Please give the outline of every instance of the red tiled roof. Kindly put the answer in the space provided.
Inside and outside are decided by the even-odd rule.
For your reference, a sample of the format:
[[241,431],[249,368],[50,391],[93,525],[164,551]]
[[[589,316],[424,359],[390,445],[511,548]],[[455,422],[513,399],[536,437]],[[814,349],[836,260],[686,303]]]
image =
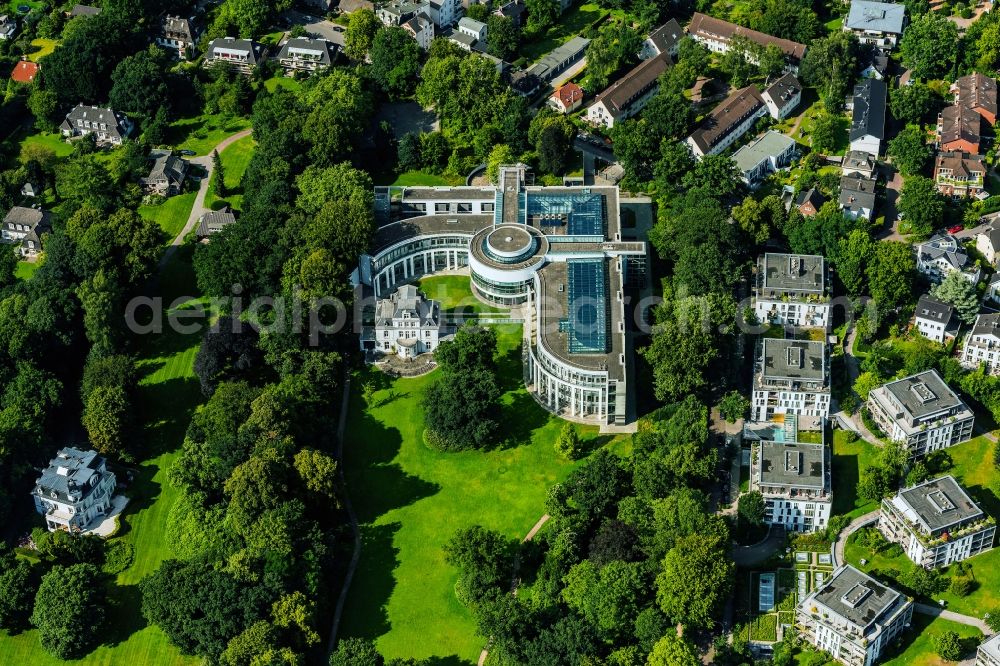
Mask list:
[[31,83],[40,69],[38,63],[27,61],[20,61],[14,68],[11,74],[11,78],[15,81],[21,83]]
[[583,89],[575,83],[569,82],[564,85],[556,91],[555,95],[564,107],[569,107],[574,103],[583,99],[584,93]]

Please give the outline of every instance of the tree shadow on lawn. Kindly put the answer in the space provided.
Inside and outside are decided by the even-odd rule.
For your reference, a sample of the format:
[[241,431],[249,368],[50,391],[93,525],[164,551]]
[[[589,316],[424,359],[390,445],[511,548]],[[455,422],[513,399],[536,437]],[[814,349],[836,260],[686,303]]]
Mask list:
[[394,539],[402,524],[396,522],[383,525],[360,525],[361,556],[352,589],[349,617],[349,626],[343,635],[374,639],[389,632],[391,628],[388,616],[387,605],[396,584],[394,573],[399,564],[399,549],[394,546]]
[[190,378],[176,378],[161,382],[142,385],[139,392],[141,412],[144,422],[141,450],[135,452],[137,459],[152,458],[177,449],[181,444],[195,408],[203,401],[197,380]]
[[[980,485],[973,486],[965,486],[970,496],[988,516],[995,516],[1000,515],[1000,501],[993,489]],[[988,460],[985,464],[990,464]]]
[[109,647],[114,647],[129,640],[133,634],[147,627],[148,623],[142,613],[141,608],[142,595],[140,589],[137,585],[120,586],[112,583],[109,588],[108,598],[109,608],[100,644]]
[[833,473],[840,491],[834,494],[832,512],[835,515],[847,514],[855,510],[856,489],[860,474],[859,454],[834,454],[832,461]]
[[548,423],[550,416],[524,388],[509,394],[509,403],[501,405],[501,424],[500,429],[501,449],[513,448],[530,442],[534,431],[543,427]]

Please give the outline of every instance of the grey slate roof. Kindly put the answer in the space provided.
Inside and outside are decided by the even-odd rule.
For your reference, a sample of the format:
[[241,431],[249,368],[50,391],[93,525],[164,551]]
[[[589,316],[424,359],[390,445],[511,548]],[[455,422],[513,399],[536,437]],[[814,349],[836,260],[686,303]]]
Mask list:
[[220,210],[207,213],[200,218],[197,235],[201,238],[207,237],[220,231],[226,226],[235,222],[236,218],[232,211],[227,207]]
[[847,18],[845,20],[845,26],[853,30],[861,30],[897,34],[902,34],[905,20],[906,9],[903,3],[898,4],[878,2],[872,2],[868,0],[852,0]]
[[798,79],[790,72],[780,77],[763,92],[764,98],[769,98],[780,108],[784,108],[793,97],[801,92],[802,86]]
[[[535,76],[547,83],[564,70],[565,63],[580,58],[589,46],[591,39],[576,36],[547,53],[529,68],[527,70],[528,75]],[[487,34],[486,40],[489,41],[489,35]]]
[[672,18],[664,24],[648,34],[647,40],[655,47],[657,55],[665,52],[669,52],[678,46],[680,41],[684,36],[684,31],[676,20]]
[[954,308],[950,305],[939,300],[928,294],[922,294],[918,300],[915,311],[915,317],[947,325],[954,313]]
[[[974,337],[977,336],[991,336],[1000,339],[1000,314],[980,314],[977,317],[970,335]],[[1000,281],[1000,274],[994,274],[993,281]]]
[[408,313],[419,322],[420,327],[437,327],[439,323],[440,308],[438,301],[426,299],[414,285],[403,285],[387,299],[380,300],[377,304],[376,326],[389,326],[392,319],[402,317],[404,313]]
[[247,54],[247,64],[252,66],[257,64],[263,53],[263,47],[259,44],[249,39],[240,39],[229,37],[223,37],[212,40],[209,45],[205,56],[207,60],[221,59],[218,52],[224,50],[236,51]]
[[970,263],[968,255],[964,248],[958,245],[953,237],[939,234],[917,246],[917,250],[925,261],[932,261],[942,258],[956,270],[964,270]]
[[324,39],[315,39],[302,37],[288,39],[282,46],[278,56],[279,60],[291,59],[298,55],[319,56],[318,63],[323,66],[327,66],[332,64],[333,56],[332,50],[333,46],[330,42]]
[[164,15],[161,20],[160,25],[160,29],[161,35],[176,39],[181,39],[188,42],[193,42],[195,38],[196,32],[192,19],[169,15]]
[[94,451],[85,451],[72,447],[67,447],[59,450],[36,483],[35,493],[65,502],[71,502],[68,495],[72,492],[78,496],[76,501],[85,497],[94,490],[94,479],[100,475],[100,469],[105,460]]
[[876,161],[874,156],[868,152],[857,150],[852,151],[848,151],[845,156],[842,163],[842,168],[845,172],[853,170],[873,172],[876,166]]
[[945,383],[936,370],[929,370],[915,375],[884,384],[884,388],[901,403],[903,407],[914,420],[919,419],[925,415],[965,405],[954,391]]
[[808,190],[799,192],[795,199],[795,204],[797,208],[808,202],[818,211],[826,200],[825,196],[815,187],[813,187]]
[[75,4],[70,13],[70,17],[85,16],[94,16],[98,15],[102,12],[102,8],[89,6],[81,4]]
[[770,441],[761,442],[759,453],[761,462],[760,473],[760,484],[770,486],[782,486],[798,488],[815,488],[821,490],[825,488],[825,477],[824,473],[825,455],[824,445],[817,443],[786,443]]
[[972,500],[965,491],[951,475],[946,475],[900,491],[897,498],[916,518],[926,534],[931,534],[950,526],[983,516],[983,512]]
[[481,32],[486,28],[486,24],[480,21],[467,17],[462,17],[458,23],[459,27],[479,33]]
[[173,155],[172,151],[161,149],[155,149],[150,151],[150,158],[153,162],[151,170],[145,180],[149,182],[156,182],[165,179],[171,185],[180,186],[184,178],[186,167],[185,160],[179,157]]
[[859,214],[863,209],[874,210],[876,202],[875,185],[875,179],[854,175],[842,177],[840,181],[840,190],[839,203],[842,208]]
[[870,135],[882,140],[884,136],[885,117],[887,88],[885,82],[875,79],[867,79],[855,87],[854,93],[852,123],[848,140],[852,141]]
[[[104,124],[108,127],[105,131],[122,139],[128,133],[125,129],[125,116],[110,109],[93,106],[87,106],[79,104],[67,114],[66,119],[61,126],[61,129],[89,131],[94,131],[93,123]],[[81,124],[87,121],[92,125],[88,128]]]
[[802,602],[808,606],[810,599],[814,599],[858,627],[865,629],[875,622],[903,596],[899,593],[884,585],[850,565],[846,565],[836,570],[824,583],[822,587]]
[[802,340],[766,338],[763,341],[763,355],[764,363],[763,374],[765,378],[790,379],[823,380],[825,376],[824,364],[825,346],[823,342]]

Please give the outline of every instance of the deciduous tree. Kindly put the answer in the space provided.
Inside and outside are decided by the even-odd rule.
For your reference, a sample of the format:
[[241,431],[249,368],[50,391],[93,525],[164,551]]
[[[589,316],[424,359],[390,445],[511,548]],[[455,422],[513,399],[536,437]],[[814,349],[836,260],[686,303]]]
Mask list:
[[950,74],[955,64],[958,41],[958,30],[956,24],[938,12],[928,12],[912,20],[900,40],[900,53],[904,65],[911,70],[914,76],[927,79],[938,79]]
[[30,622],[38,629],[41,645],[46,652],[60,659],[74,659],[85,655],[101,634],[106,612],[106,603],[100,570],[90,564],[77,564],[69,566],[55,565],[42,579],[36,595]]
[[893,163],[905,177],[919,174],[927,165],[933,152],[931,147],[926,142],[926,133],[918,125],[909,125],[888,143],[888,153]]

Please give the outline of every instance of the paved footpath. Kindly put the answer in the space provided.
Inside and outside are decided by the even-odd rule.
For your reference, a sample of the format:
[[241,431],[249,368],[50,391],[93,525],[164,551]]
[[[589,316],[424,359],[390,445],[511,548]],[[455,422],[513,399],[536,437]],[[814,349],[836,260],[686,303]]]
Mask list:
[[204,205],[213,172],[212,152],[216,150],[220,153],[231,144],[250,135],[253,129],[247,129],[229,136],[221,141],[208,155],[191,158],[188,162],[193,165],[199,165],[205,169],[206,175],[202,178],[197,195],[187,222],[184,227],[174,239],[164,253],[159,263],[160,268],[166,265],[177,249],[183,242],[184,238],[194,229],[202,215],[210,211]]
[[853,533],[864,527],[877,521],[879,514],[879,510],[875,510],[854,519],[840,532],[833,546],[833,564],[835,568],[841,566],[846,563],[844,553],[847,540]]
[[985,636],[990,636],[994,633],[986,623],[981,619],[947,610],[935,605],[919,603],[914,603],[914,610],[915,612],[936,617],[940,617],[947,620],[978,628]]

